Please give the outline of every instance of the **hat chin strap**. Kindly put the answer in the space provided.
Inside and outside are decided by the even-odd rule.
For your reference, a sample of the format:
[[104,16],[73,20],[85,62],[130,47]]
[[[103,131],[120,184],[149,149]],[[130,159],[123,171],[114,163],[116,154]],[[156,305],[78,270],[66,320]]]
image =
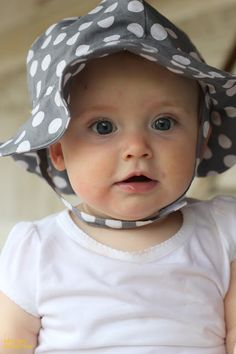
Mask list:
[[144,226],[155,222],[160,220],[164,218],[168,215],[184,207],[187,203],[185,195],[180,198],[176,201],[169,205],[159,210],[157,214],[151,217],[140,220],[130,221],[125,220],[109,219],[102,218],[88,214],[80,210],[73,206],[69,203],[60,195],[60,197],[65,206],[72,211],[74,215],[87,224],[91,226],[104,228],[119,229],[132,229]]

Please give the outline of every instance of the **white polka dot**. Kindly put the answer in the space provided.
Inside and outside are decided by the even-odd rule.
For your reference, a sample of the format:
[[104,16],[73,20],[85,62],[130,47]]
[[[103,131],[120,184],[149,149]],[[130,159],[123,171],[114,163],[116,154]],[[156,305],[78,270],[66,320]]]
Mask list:
[[231,118],[235,118],[236,116],[236,108],[234,107],[232,107],[228,106],[230,107],[225,107],[225,109],[227,116]]
[[36,114],[39,109],[40,105],[39,104],[34,108],[33,108],[31,112],[34,116],[35,112]]
[[120,43],[120,41],[113,41],[105,43],[105,46],[113,46]]
[[31,61],[34,55],[34,51],[33,50],[29,50],[27,57],[27,64]]
[[69,21],[73,21],[74,23],[74,21],[79,19],[79,17],[75,16],[71,17],[64,18],[65,23],[66,22]]
[[181,64],[186,65],[190,65],[191,63],[191,61],[187,58],[183,56],[179,55],[174,55],[173,58],[173,60]]
[[140,24],[136,23],[132,23],[130,24],[129,24],[127,28],[129,32],[133,33],[134,34],[139,38],[141,38],[144,34],[144,30],[142,26]]
[[169,35],[175,39],[179,38],[178,37],[176,33],[171,29],[169,28],[165,28],[165,30],[169,33],[167,34],[171,34]]
[[38,65],[38,61],[36,60],[34,60],[31,65],[30,70],[30,74],[33,78],[34,77],[37,71]]
[[166,67],[168,70],[174,73],[179,74],[184,74],[184,72],[176,69],[174,69],[170,67]]
[[200,73],[200,71],[199,70],[195,68],[190,66],[189,69],[190,69],[195,72]]
[[219,73],[214,71],[210,71],[209,74],[210,75],[212,76],[210,77],[217,78],[223,78],[226,76],[223,76],[223,75]]
[[98,57],[101,58],[105,57],[109,55],[107,52],[106,54],[104,54]]
[[205,103],[208,109],[210,108],[211,99],[210,98],[208,94],[206,94],[205,97]]
[[224,164],[228,167],[230,168],[231,167],[236,163],[236,156],[234,155],[228,155],[224,157]]
[[165,40],[167,38],[168,34],[164,27],[162,25],[158,24],[154,24],[151,28],[151,34],[153,38],[159,41]]
[[84,23],[80,25],[78,30],[81,31],[82,31],[90,27],[91,26],[93,22],[87,22],[85,23]]
[[215,86],[210,84],[207,84],[207,85],[209,89],[209,91],[211,94],[215,94],[216,92]]
[[204,157],[202,158],[207,159],[211,159],[213,155],[211,150],[210,150],[208,146],[207,146],[204,153]]
[[51,62],[51,57],[48,53],[44,58],[41,64],[41,67],[43,71],[46,71],[48,68]]
[[173,60],[171,60],[171,64],[178,67],[185,69],[187,68],[181,64],[176,62]]
[[70,117],[68,117],[67,120],[65,128],[66,130],[68,128],[70,121]]
[[107,219],[106,221],[105,219],[105,225],[112,228],[121,229],[122,227],[122,221],[116,220],[111,220]]
[[156,60],[158,59],[151,56],[146,54],[140,53],[139,55],[144,58],[154,62],[158,61]]
[[84,69],[86,65],[85,63],[82,63],[78,68],[73,74],[72,76],[75,76],[76,75]]
[[57,45],[63,41],[67,35],[67,33],[63,32],[65,33],[60,33],[56,38],[53,43],[53,45]]
[[204,121],[203,130],[203,134],[204,138],[207,138],[209,132],[210,126],[210,125],[208,121],[206,121],[205,123]]
[[38,98],[40,94],[42,85],[42,83],[43,82],[39,81],[36,86],[36,97]]
[[198,53],[196,52],[190,52],[189,55],[193,58],[200,62],[202,62],[202,61]]
[[118,2],[115,3],[107,8],[104,12],[105,13],[113,12],[117,7],[118,6]]
[[81,215],[84,220],[88,222],[95,222],[96,221],[96,217],[85,213],[83,212],[81,212]]
[[0,144],[0,148],[2,148],[8,145],[9,144],[14,140],[12,139],[11,139],[7,141],[1,145]]
[[14,144],[18,144],[24,137],[26,135],[26,131],[23,131],[14,143]]
[[62,104],[60,93],[57,91],[55,95],[55,102],[58,107],[60,107]]
[[49,35],[53,29],[54,29],[57,24],[54,24],[50,26],[45,33],[47,34],[45,35]]
[[72,205],[68,202],[62,197],[61,198],[61,199],[64,205],[70,210],[74,209],[73,208]]
[[114,16],[111,16],[107,18],[98,22],[98,25],[103,28],[107,28],[111,27],[114,22]]
[[145,48],[144,46],[142,50],[149,53],[157,53],[158,51],[158,49],[153,47],[150,47],[146,46]]
[[138,221],[136,222],[136,226],[139,227],[147,225],[153,222],[151,221],[147,220],[149,221]]
[[90,47],[89,45],[80,45],[76,50],[76,51],[75,55],[78,56],[82,56],[88,54]]
[[57,118],[53,120],[50,124],[48,130],[49,134],[54,134],[59,130],[62,125],[62,120],[61,118]]
[[219,174],[215,171],[209,171],[207,174],[207,176],[210,176],[208,177],[212,176],[216,176]]
[[195,75],[192,76],[195,78],[208,78],[209,76],[205,74],[204,73],[199,71],[199,73]]
[[136,0],[137,1],[133,0],[135,1],[130,1],[128,5],[128,9],[130,12],[134,12],[136,13],[144,11],[144,6],[141,2]]
[[211,115],[211,118],[214,125],[219,126],[220,126],[222,122],[221,117],[219,113],[220,112],[213,111]]
[[211,99],[214,106],[217,106],[218,105],[218,101],[214,98]]
[[63,85],[64,87],[72,76],[72,74],[71,73],[67,73],[64,77],[63,81]]
[[51,94],[54,88],[54,86],[50,86],[47,88],[47,92],[46,90],[45,96],[47,96]]
[[16,151],[16,153],[22,153],[30,151],[31,147],[30,142],[27,140],[26,140],[21,143],[20,144],[17,148]]
[[226,91],[227,96],[231,97],[235,95],[236,93],[236,85]]
[[75,44],[77,40],[80,35],[79,31],[78,33],[77,33],[69,39],[67,40],[66,44],[72,46],[70,45],[74,45]]
[[223,85],[223,88],[229,89],[233,87],[232,86],[236,83],[236,80],[230,79],[232,80],[228,80],[226,83],[226,84]]
[[195,170],[195,175],[197,172],[197,170],[200,163],[201,162],[200,158],[198,158],[196,159]]
[[53,181],[57,188],[62,189],[66,188],[67,186],[67,182],[63,178],[59,176],[55,176],[53,179]]
[[32,126],[35,127],[39,126],[41,124],[45,117],[45,113],[41,111],[39,112],[33,117],[32,122]]
[[15,161],[17,165],[26,170],[28,170],[29,166],[29,164],[25,161],[21,160],[17,160]]
[[221,134],[220,136],[219,134],[218,141],[219,145],[223,148],[225,149],[229,149],[232,145],[232,143],[230,139],[225,135]]
[[99,12],[103,9],[103,6],[99,6],[97,7],[88,13],[91,14],[95,14]]
[[72,67],[81,63],[85,63],[85,59],[78,59],[76,60],[71,63],[70,64],[71,68]]
[[104,38],[104,42],[116,41],[120,39],[120,35],[114,35]]
[[66,66],[66,62],[67,61],[63,60],[62,61],[58,63],[56,70],[56,75],[59,77],[61,77],[63,71]]
[[50,37],[49,35],[43,43],[41,47],[41,49],[45,49],[48,45],[50,42],[52,38],[51,34]]

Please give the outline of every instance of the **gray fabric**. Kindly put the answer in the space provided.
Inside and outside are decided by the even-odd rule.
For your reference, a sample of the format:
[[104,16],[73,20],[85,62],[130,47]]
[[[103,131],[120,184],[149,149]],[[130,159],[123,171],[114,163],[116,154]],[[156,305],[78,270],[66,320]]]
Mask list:
[[[52,165],[47,151],[47,147],[58,140],[65,133],[70,121],[70,114],[68,106],[68,95],[71,79],[85,67],[87,61],[95,58],[125,50],[157,63],[175,73],[198,81],[202,88],[204,95],[196,161],[196,176],[205,176],[224,172],[236,163],[236,141],[235,137],[236,115],[236,76],[207,65],[195,47],[187,36],[165,17],[144,1],[116,0],[103,0],[97,7],[85,16],[65,19],[47,29],[33,44],[29,51],[27,60],[28,83],[33,106],[32,114],[26,123],[22,125],[14,136],[0,146],[0,156],[11,156],[30,172],[35,173],[44,178],[58,193],[73,194],[66,172],[59,172]],[[200,160],[200,148],[208,136],[209,129],[212,129],[205,156]]]

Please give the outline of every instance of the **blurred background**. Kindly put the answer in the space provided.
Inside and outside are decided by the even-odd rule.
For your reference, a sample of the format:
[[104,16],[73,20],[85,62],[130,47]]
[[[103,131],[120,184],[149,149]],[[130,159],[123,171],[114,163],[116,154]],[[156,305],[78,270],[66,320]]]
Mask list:
[[[25,60],[29,46],[51,24],[63,18],[82,15],[87,13],[100,2],[96,0],[27,0],[22,1],[16,0],[0,0],[0,134],[0,141],[7,140],[25,120],[29,117],[31,108],[27,90]],[[151,0],[147,1],[189,34],[193,41],[209,64],[236,73],[236,0]],[[63,209],[64,207],[56,195],[45,182],[36,176],[28,173],[14,163],[10,157],[0,158],[0,249],[3,244],[10,230],[16,222],[23,220],[34,220]],[[236,195],[236,167],[222,175],[195,180],[188,195],[201,199],[207,199],[219,194]]]

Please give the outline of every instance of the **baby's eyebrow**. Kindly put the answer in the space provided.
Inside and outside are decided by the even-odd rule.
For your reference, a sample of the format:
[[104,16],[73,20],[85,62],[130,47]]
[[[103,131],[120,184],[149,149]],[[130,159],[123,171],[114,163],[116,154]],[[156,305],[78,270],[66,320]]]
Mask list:
[[98,105],[93,105],[85,108],[82,110],[82,114],[85,113],[96,110],[96,111],[99,110],[110,110],[117,111],[117,108],[114,106],[102,104],[96,104]]

